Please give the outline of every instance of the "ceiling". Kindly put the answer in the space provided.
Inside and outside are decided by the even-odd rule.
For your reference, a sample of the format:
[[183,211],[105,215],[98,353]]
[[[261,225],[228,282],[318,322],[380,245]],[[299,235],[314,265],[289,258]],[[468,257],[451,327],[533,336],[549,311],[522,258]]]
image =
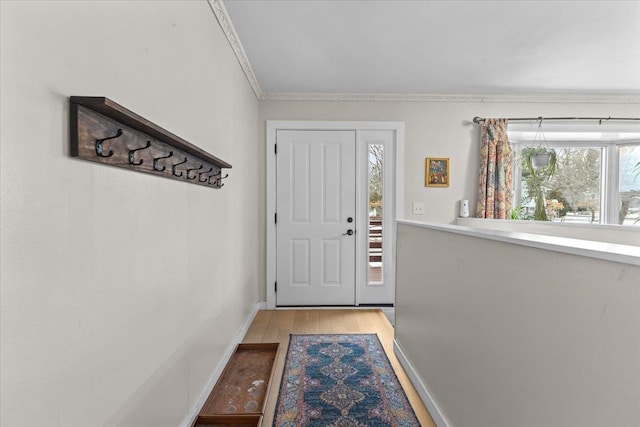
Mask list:
[[311,0],[225,0],[224,5],[262,91],[270,93],[465,94],[605,94],[640,95],[640,1],[493,1]]

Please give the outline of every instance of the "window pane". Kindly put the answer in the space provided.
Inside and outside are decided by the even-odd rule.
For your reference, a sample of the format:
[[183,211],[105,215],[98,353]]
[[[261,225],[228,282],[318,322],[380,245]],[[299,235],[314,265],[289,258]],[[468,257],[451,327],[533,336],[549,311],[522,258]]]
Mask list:
[[371,284],[375,283],[379,284],[383,282],[383,265],[382,261],[383,245],[383,183],[384,145],[371,144],[369,147],[369,165],[368,169],[369,191],[369,240],[368,244],[369,248],[369,265],[368,282]]
[[[570,222],[600,223],[601,167],[602,148],[566,147],[554,147],[557,157],[555,173],[548,179],[542,179],[523,168],[521,177],[522,187],[520,216],[524,219],[531,219]],[[540,213],[541,207],[536,215],[536,205],[544,207],[544,213]]]
[[619,200],[620,206],[618,224],[640,226],[640,145],[633,145],[631,146],[620,146],[619,151]]
[[557,148],[557,171],[551,182],[550,190],[548,195],[547,208],[553,216],[553,220],[567,222],[600,223],[601,167],[602,148]]

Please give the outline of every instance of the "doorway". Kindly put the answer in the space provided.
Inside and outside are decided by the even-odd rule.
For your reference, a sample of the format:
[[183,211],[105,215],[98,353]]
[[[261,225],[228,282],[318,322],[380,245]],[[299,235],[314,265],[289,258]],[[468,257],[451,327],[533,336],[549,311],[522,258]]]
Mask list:
[[267,181],[276,185],[267,185],[267,308],[294,306],[334,306],[393,305],[395,294],[395,218],[402,217],[402,171],[404,124],[400,122],[311,122],[267,121]]

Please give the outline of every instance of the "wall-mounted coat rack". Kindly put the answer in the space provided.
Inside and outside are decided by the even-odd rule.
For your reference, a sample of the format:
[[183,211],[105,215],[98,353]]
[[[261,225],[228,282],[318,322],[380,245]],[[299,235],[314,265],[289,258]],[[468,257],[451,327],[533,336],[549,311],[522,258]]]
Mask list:
[[100,163],[134,170],[214,188],[220,188],[224,185],[223,181],[229,174],[222,175],[222,169],[233,167],[227,163],[125,108],[105,97],[90,97],[70,96],[70,139],[72,156]]

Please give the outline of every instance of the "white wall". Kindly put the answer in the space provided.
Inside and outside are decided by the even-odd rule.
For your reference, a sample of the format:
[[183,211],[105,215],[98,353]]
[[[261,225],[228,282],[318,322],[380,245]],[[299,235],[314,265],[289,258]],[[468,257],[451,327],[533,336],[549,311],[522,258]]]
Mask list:
[[640,426],[640,348],[637,343],[640,332],[640,266],[621,263],[490,240],[409,224],[399,224],[397,254],[396,340],[451,425],[456,427],[623,426]]
[[[470,211],[475,214],[479,158],[479,139],[480,127],[471,123],[474,116],[491,117],[612,116],[635,117],[640,115],[640,104],[539,103],[421,102],[298,101],[262,101],[260,105],[261,141],[265,140],[264,129],[266,120],[402,121],[406,123],[404,173],[405,190],[404,199],[404,219],[453,223],[458,213],[458,201],[464,199],[470,199]],[[451,184],[448,188],[424,187],[425,157],[449,157],[451,161]],[[425,202],[426,215],[412,215],[412,202]],[[264,220],[261,224],[261,245],[266,240]],[[260,177],[266,177],[265,166],[261,164]],[[262,191],[260,207],[264,210],[266,205]],[[265,159],[264,146],[261,146],[260,158]],[[265,299],[263,290],[261,290],[261,299]],[[261,264],[261,272],[266,268]]]
[[[479,126],[470,123],[474,116],[488,117],[589,116],[614,116],[635,117],[640,115],[640,104],[530,103],[419,102],[365,102],[311,101],[263,101],[260,105],[260,119],[262,124],[266,120],[379,120],[402,121],[406,122],[405,157],[405,219],[451,223],[457,215],[457,202],[462,199],[470,199],[470,209],[475,213],[479,158]],[[451,161],[451,185],[446,188],[424,187],[425,157],[449,157]],[[426,203],[426,214],[413,216],[410,209],[413,201],[421,201]]]
[[[260,193],[257,169],[265,162],[258,154],[258,104],[206,0],[198,1],[115,2],[1,1],[1,7],[1,324],[1,425],[6,426],[175,426],[183,422],[201,394],[229,344],[258,299],[260,249],[254,244],[261,220],[255,203]],[[68,99],[69,95],[106,96],[233,165],[222,191],[69,158]]]

